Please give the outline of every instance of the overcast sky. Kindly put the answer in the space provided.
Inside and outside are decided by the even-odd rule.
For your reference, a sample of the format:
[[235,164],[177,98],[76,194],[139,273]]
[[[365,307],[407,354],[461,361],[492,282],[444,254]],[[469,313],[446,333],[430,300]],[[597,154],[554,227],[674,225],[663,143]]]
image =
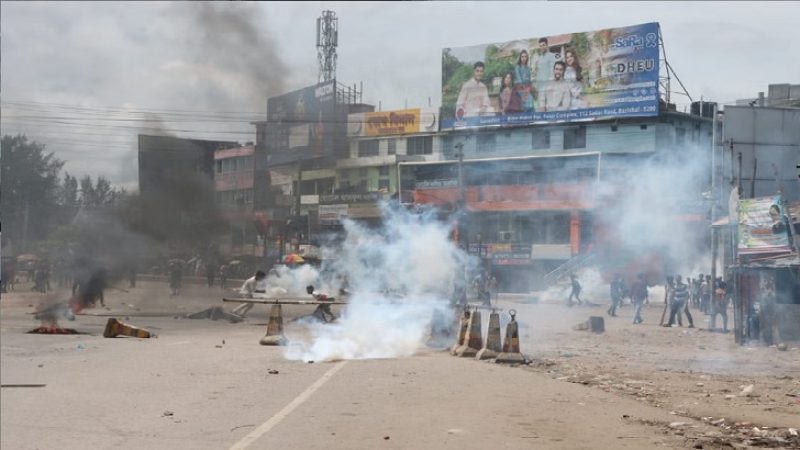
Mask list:
[[[695,100],[702,98],[723,103],[757,95],[771,83],[800,82],[799,34],[800,2],[644,2],[640,3],[448,2],[337,3],[333,2],[268,3],[216,2],[1,2],[2,72],[2,134],[22,132],[43,143],[67,163],[64,169],[76,175],[102,175],[125,187],[136,187],[136,134],[164,131],[178,136],[240,141],[254,140],[253,127],[247,122],[265,118],[266,98],[317,83],[316,19],[326,8],[335,11],[339,19],[338,80],[346,84],[363,83],[365,103],[382,104],[383,110],[440,104],[441,49],[653,22],[660,22],[668,61]],[[681,111],[688,98],[672,97]]]

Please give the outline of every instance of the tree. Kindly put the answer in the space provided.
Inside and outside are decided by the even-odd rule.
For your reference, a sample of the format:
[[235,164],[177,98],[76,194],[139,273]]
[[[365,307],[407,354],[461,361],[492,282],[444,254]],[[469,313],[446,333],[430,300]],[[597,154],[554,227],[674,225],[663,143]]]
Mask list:
[[64,163],[51,152],[45,152],[45,145],[29,140],[23,133],[15,136],[4,135],[0,141],[0,158],[2,162],[0,174],[2,197],[0,202],[5,229],[4,241],[13,243],[17,252],[25,251],[31,241],[45,237],[50,229],[55,226],[54,220],[57,209],[59,189],[59,173]]
[[80,197],[81,203],[84,207],[97,208],[111,206],[114,204],[123,191],[112,188],[110,183],[105,177],[99,176],[93,185],[91,176],[87,175],[80,180]]

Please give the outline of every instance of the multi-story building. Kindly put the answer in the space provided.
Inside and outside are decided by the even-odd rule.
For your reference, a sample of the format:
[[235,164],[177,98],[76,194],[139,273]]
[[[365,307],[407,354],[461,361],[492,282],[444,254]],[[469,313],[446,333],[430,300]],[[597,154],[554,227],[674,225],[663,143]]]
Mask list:
[[256,213],[266,225],[266,256],[268,262],[273,262],[289,251],[297,251],[301,245],[310,245],[314,240],[314,234],[318,228],[317,211],[320,195],[333,193],[335,182],[335,165],[337,159],[348,152],[347,133],[347,117],[349,113],[371,111],[374,107],[360,103],[360,91],[356,88],[342,85],[333,80],[271,98],[267,102],[267,121],[256,122],[257,136],[255,159],[254,205]]
[[319,223],[324,230],[336,230],[340,225],[340,218],[344,217],[372,224],[379,224],[382,218],[378,202],[397,196],[399,174],[397,163],[405,161],[423,161],[441,159],[440,143],[438,135],[438,112],[434,109],[414,108],[401,110],[358,113],[348,115],[349,151],[336,161],[334,193],[319,196]]
[[197,251],[196,247],[208,237],[218,232],[224,224],[219,216],[214,199],[214,153],[217,149],[233,147],[235,142],[188,139],[166,136],[138,135],[139,187],[144,209],[149,213],[142,226],[148,234],[170,244],[174,253],[187,254]]
[[[662,111],[655,117],[631,118],[590,122],[446,131],[441,134],[442,161],[433,162],[400,162],[400,176],[414,180],[404,187],[403,201],[435,205],[453,211],[458,210],[462,202],[466,215],[462,220],[460,241],[494,273],[505,290],[524,291],[542,287],[544,276],[571,260],[579,260],[594,247],[596,253],[613,253],[614,242],[621,237],[613,234],[614,227],[601,212],[618,195],[624,195],[626,180],[636,176],[635,167],[646,161],[687,158],[706,159],[710,156],[711,120],[701,116],[679,113],[663,105]],[[693,221],[698,229],[708,226],[705,210],[684,211],[680,220]],[[617,270],[633,262],[616,260]],[[709,187],[710,180],[701,180],[699,185]],[[656,267],[652,271],[660,275],[662,268]]]
[[243,146],[221,149],[214,152],[215,168],[215,176],[214,180],[216,197],[222,216],[229,225],[229,230],[224,235],[220,243],[220,251],[226,259],[246,257],[263,257],[263,244],[260,240],[259,232],[260,218],[254,214],[254,161],[255,147],[252,143]]

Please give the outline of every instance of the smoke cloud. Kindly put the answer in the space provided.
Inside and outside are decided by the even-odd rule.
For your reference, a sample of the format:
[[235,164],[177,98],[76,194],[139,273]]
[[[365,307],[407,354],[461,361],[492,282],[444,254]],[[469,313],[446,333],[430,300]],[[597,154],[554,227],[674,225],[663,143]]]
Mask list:
[[[329,271],[328,279],[342,281],[348,285],[351,292],[348,305],[338,320],[331,324],[310,324],[311,342],[293,341],[288,347],[285,355],[289,360],[322,361],[344,359],[393,358],[413,355],[428,334],[433,315],[437,312],[446,314],[455,278],[463,264],[470,262],[468,256],[455,245],[449,237],[450,224],[438,222],[433,212],[413,214],[396,205],[383,205],[384,227],[378,230],[367,228],[352,221],[344,221],[346,238],[338,248],[326,248],[328,252],[335,251],[338,257],[332,267],[322,268]],[[333,288],[335,281],[327,284]]]

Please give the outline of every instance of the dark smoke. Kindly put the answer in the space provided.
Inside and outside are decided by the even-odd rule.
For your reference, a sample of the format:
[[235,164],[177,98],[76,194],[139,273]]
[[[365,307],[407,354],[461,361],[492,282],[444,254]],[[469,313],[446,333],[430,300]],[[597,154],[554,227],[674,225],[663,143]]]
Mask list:
[[[231,100],[253,102],[246,107],[263,109],[268,96],[280,94],[284,89],[284,81],[289,74],[279,52],[279,48],[267,32],[264,19],[257,4],[202,2],[186,2],[173,5],[181,15],[185,15],[189,20],[186,36],[188,48],[192,49],[190,55],[195,66],[212,68],[215,74],[203,74],[211,84],[209,91],[202,93],[211,106],[232,105]],[[309,38],[309,51],[314,51]],[[242,111],[242,104],[237,108]]]

